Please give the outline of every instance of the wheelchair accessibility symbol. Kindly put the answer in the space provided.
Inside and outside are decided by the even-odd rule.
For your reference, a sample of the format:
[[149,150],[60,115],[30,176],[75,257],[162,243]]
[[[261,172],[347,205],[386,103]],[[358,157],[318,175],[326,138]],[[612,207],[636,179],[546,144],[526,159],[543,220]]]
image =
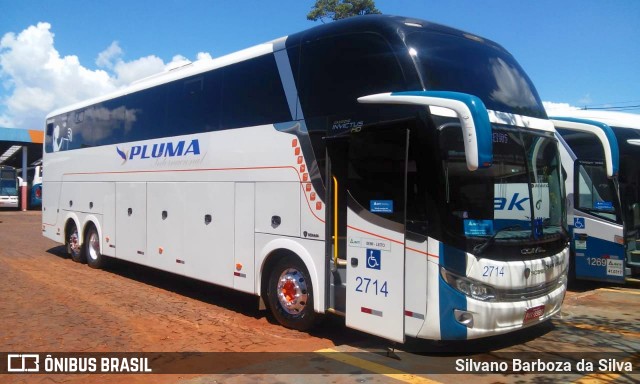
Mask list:
[[585,227],[585,220],[584,218],[576,217],[574,219],[574,227],[577,229],[584,229]]
[[380,270],[381,268],[381,252],[380,250],[370,249],[366,249],[367,257],[366,264],[367,268],[372,269]]

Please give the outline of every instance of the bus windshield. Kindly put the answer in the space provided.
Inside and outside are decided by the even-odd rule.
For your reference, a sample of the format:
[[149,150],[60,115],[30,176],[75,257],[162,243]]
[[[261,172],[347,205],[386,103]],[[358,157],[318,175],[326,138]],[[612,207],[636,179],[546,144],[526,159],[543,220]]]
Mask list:
[[15,170],[0,170],[0,195],[5,196],[17,196],[18,193],[17,188],[16,174]]
[[406,42],[409,52],[415,61],[426,90],[454,91],[472,94],[479,97],[488,109],[546,119],[546,113],[532,82],[511,55],[503,49],[475,36],[467,35],[465,39],[457,36],[429,31],[421,31],[408,34]]
[[640,131],[635,129],[622,128],[612,127],[617,138],[620,151],[620,168],[618,177],[624,222],[626,227],[631,230],[640,228]]
[[447,219],[445,220],[448,230],[467,251],[479,256],[492,246],[491,258],[515,260],[559,252],[564,247],[566,240],[563,191],[563,181],[557,143],[552,135],[544,135],[527,130],[510,127],[493,126],[494,163],[491,167],[470,172],[466,165],[461,130],[457,124],[440,128],[440,143],[443,159]]

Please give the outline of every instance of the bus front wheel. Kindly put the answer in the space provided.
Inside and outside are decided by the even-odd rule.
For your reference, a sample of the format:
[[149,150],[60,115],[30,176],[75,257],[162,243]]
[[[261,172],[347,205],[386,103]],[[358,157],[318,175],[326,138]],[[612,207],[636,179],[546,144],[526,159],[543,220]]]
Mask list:
[[106,260],[105,256],[100,253],[100,240],[97,230],[92,224],[88,229],[85,237],[84,248],[84,252],[88,265],[92,268],[99,269],[104,267]]
[[306,267],[299,258],[289,257],[285,257],[278,262],[271,271],[267,293],[267,297],[271,311],[278,322],[288,328],[304,331],[312,327],[315,323],[316,315],[314,311],[313,298],[313,289],[311,280]]

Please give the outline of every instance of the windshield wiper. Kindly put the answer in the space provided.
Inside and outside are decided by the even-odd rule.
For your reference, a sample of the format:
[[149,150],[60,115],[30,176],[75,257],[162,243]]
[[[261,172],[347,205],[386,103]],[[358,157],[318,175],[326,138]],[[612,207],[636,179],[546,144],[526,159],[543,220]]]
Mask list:
[[498,234],[502,232],[507,231],[519,229],[523,229],[520,225],[512,225],[514,226],[509,226],[498,230],[489,238],[484,242],[476,245],[475,247],[474,245],[473,251],[475,255],[479,255],[483,253],[485,249],[491,245],[495,240]]

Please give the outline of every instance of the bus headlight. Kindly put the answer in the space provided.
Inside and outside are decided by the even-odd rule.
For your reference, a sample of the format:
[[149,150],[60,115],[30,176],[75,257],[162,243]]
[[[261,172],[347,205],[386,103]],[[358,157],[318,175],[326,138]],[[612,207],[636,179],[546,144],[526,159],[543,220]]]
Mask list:
[[494,288],[476,281],[452,273],[441,267],[441,274],[443,279],[453,288],[469,297],[483,301],[495,301],[496,295]]

